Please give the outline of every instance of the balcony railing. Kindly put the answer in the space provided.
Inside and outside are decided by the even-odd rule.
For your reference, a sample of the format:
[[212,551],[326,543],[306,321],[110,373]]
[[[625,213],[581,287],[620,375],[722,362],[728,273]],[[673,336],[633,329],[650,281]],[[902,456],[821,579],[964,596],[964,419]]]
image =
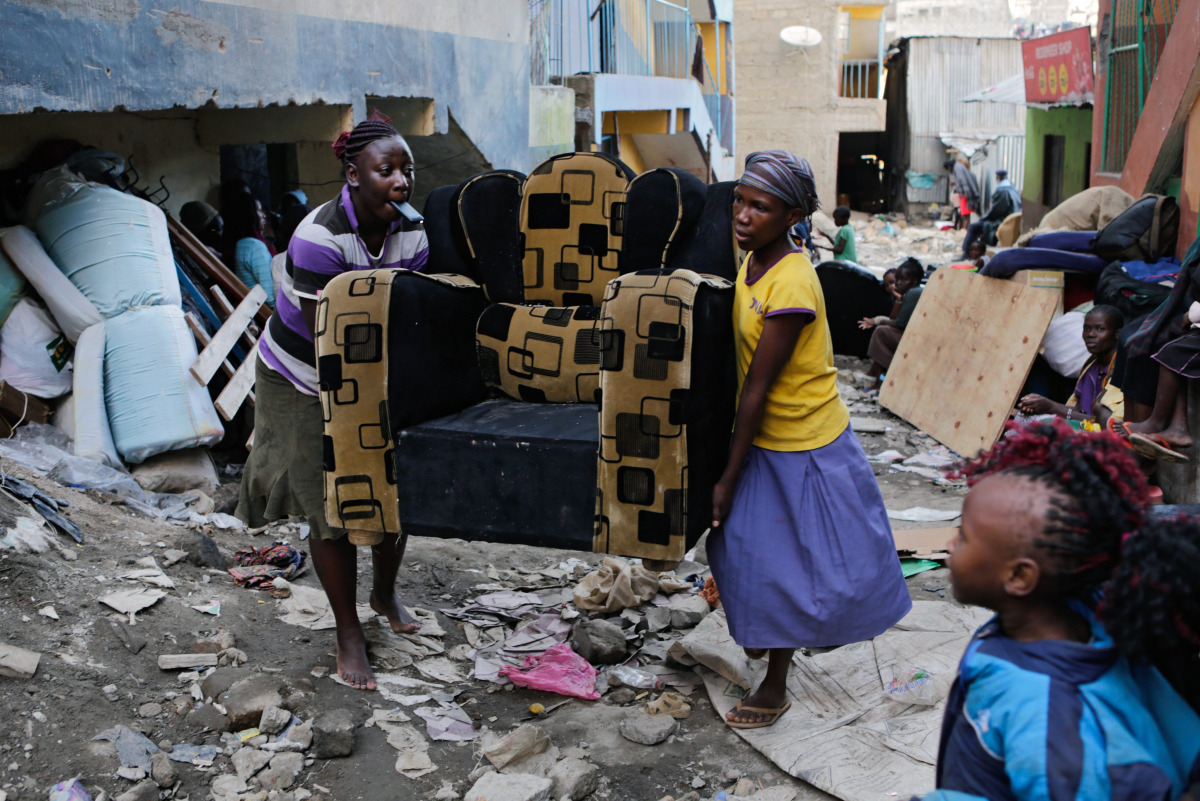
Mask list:
[[881,63],[879,59],[843,59],[842,64],[842,70],[840,96],[847,98],[869,98],[874,99],[880,97],[880,87]]
[[686,7],[662,0],[530,0],[531,26],[531,81],[536,85],[553,83],[567,76],[582,73],[602,73],[696,79],[701,85],[705,104],[723,145],[732,151],[732,102],[723,100],[702,47],[700,32]]

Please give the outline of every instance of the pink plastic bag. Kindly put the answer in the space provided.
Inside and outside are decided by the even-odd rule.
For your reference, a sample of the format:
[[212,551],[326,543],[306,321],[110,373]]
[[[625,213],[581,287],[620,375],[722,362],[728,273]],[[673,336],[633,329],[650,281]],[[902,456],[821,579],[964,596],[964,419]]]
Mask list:
[[551,647],[541,654],[527,657],[522,667],[506,666],[499,670],[500,675],[507,677],[517,686],[547,691],[588,700],[597,700],[601,695],[595,691],[597,671],[585,660],[574,652],[567,643]]

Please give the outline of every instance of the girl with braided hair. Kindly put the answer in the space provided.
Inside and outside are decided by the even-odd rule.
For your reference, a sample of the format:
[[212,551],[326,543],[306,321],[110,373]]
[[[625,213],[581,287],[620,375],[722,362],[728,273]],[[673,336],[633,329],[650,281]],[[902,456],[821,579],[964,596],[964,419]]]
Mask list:
[[726,715],[727,725],[740,729],[773,725],[791,706],[785,681],[795,648],[841,645],[874,637],[895,624],[911,607],[879,488],[839,396],[823,293],[811,261],[787,233],[819,206],[809,163],[785,151],[752,152],[733,196],[734,233],[741,248],[749,253],[738,274],[734,302],[734,324],[740,393],[727,466],[713,493],[713,527],[707,550],[732,636],[750,658],[768,657],[763,683]]
[[[337,666],[339,675],[347,684],[362,689],[375,689],[363,632],[356,610],[357,553],[345,530],[331,527],[325,518],[322,467],[322,423],[313,335],[318,296],[333,277],[345,271],[394,268],[420,270],[428,261],[428,243],[422,225],[405,220],[394,204],[407,202],[413,191],[415,165],[407,143],[389,123],[370,118],[339,137],[332,147],[343,167],[346,183],[337,198],[314,209],[297,227],[288,243],[287,260],[276,294],[276,311],[259,341],[259,359],[256,366],[256,441],[244,471],[236,514],[251,527],[296,514],[308,520],[311,534],[309,540],[313,563],[331,605],[337,627]],[[402,535],[384,535],[383,542],[373,547],[373,579],[369,605],[387,618],[396,633],[413,633],[420,627],[396,596],[395,583],[407,539]]]
[[1198,798],[1195,786],[1200,780],[1200,684],[1200,527],[1192,520],[1148,519],[1145,481],[1131,453],[1115,435],[1076,433],[1062,420],[1011,428],[1007,437],[961,470],[971,487],[964,506],[961,532],[949,545],[951,579],[956,600],[993,609],[997,615],[977,632],[963,657],[946,706],[937,770],[937,791],[925,799],[964,801],[968,799],[1155,799]]

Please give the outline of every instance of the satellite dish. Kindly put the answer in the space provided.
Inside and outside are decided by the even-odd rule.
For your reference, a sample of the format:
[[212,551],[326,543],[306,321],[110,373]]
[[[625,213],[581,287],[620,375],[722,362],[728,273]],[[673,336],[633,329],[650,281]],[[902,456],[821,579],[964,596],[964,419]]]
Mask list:
[[812,47],[820,44],[822,40],[822,36],[820,32],[813,28],[807,26],[797,25],[784,27],[780,32],[780,36],[783,41],[794,46],[805,47]]

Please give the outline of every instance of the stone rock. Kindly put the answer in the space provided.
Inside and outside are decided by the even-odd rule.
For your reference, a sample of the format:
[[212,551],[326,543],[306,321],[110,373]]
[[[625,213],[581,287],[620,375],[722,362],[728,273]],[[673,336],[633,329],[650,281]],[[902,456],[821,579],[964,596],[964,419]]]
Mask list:
[[186,719],[188,726],[219,733],[230,731],[231,725],[228,717],[220,712],[211,704],[206,703],[188,713]]
[[290,728],[284,737],[285,740],[296,743],[303,749],[306,750],[311,746],[313,738],[312,726],[311,722],[305,722]]
[[240,680],[231,685],[220,697],[220,702],[226,709],[234,730],[242,730],[258,726],[264,709],[269,706],[282,706],[282,698],[279,691],[281,683],[279,678],[270,674],[260,673]]
[[435,801],[458,801],[460,796],[454,789],[452,782],[443,782],[441,787],[434,796]]
[[301,753],[278,753],[270,759],[269,766],[255,777],[255,782],[264,790],[270,791],[275,790],[281,791],[290,788],[295,782],[304,765],[304,758]]
[[646,713],[639,708],[624,718],[619,725],[619,731],[622,736],[633,742],[649,746],[656,745],[662,742],[677,730],[678,726],[677,721],[669,716],[652,716]]
[[354,723],[350,710],[338,709],[318,716],[312,722],[312,757],[326,759],[347,756],[353,752],[353,741]]
[[636,693],[633,689],[626,687],[620,687],[611,691],[604,696],[604,702],[614,705],[624,705],[633,702],[636,697]]
[[733,789],[732,795],[744,797],[753,795],[757,792],[758,788],[755,782],[747,778],[739,778]]
[[258,725],[259,730],[265,734],[272,735],[280,733],[287,725],[291,720],[291,713],[288,711],[277,706],[270,706],[264,709]]
[[202,567],[209,567],[224,571],[227,566],[226,560],[211,537],[199,530],[192,533],[192,538],[184,543],[183,549],[187,551],[190,563]]
[[698,595],[677,595],[672,597],[670,604],[671,614],[671,624],[673,628],[678,629],[691,628],[697,625],[711,610],[706,600]]
[[162,713],[162,706],[157,703],[151,702],[140,705],[137,710],[140,717],[147,718],[156,717]]
[[219,629],[209,637],[199,637],[194,639],[190,649],[191,653],[207,653],[218,654],[223,651],[236,646],[236,637],[225,629]]
[[626,659],[626,640],[624,630],[605,620],[596,619],[582,621],[576,625],[572,632],[570,643],[572,649],[591,664],[618,664]]
[[235,797],[241,793],[247,792],[249,788],[245,781],[236,775],[225,774],[219,776],[212,782],[211,789],[212,793],[216,798],[221,799],[231,796]]
[[651,607],[645,610],[645,620],[647,627],[650,632],[658,632],[670,626],[671,620],[671,610],[667,607]]
[[485,773],[465,795],[463,801],[547,801],[550,797],[552,783],[550,779],[524,774],[511,774]]
[[116,797],[116,801],[158,801],[159,797],[159,789],[153,780],[145,779],[126,792]]
[[266,766],[271,760],[271,754],[252,748],[241,748],[232,755],[231,760],[239,778],[247,781]]
[[180,777],[177,770],[166,753],[151,754],[151,778],[156,785],[161,788],[168,788],[174,785]]
[[700,789],[706,786],[707,782],[702,776],[698,775],[692,779],[691,783],[691,787],[695,789]]
[[219,668],[214,671],[201,682],[200,687],[204,697],[214,699],[218,698],[236,682],[251,675],[248,671],[231,668]]
[[554,798],[568,797],[573,801],[581,801],[597,789],[599,776],[598,767],[581,759],[568,758],[560,761],[551,768],[548,775],[552,782],[552,794]]

